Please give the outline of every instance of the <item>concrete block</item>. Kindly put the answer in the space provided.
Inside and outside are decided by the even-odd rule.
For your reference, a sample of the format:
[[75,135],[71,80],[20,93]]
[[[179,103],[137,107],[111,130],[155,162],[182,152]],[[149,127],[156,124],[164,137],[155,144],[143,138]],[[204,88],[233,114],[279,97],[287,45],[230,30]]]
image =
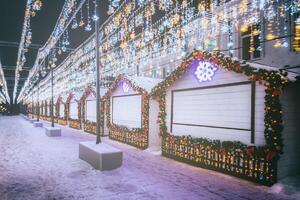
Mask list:
[[104,143],[96,144],[95,141],[90,141],[86,142],[80,142],[79,145],[79,158],[87,162],[95,168],[95,169],[103,171],[104,170],[112,170],[117,168],[121,166],[122,165],[122,161],[123,155],[122,151],[110,145]]
[[61,136],[61,129],[58,127],[45,127],[45,132],[47,136],[52,137],[57,137]]
[[43,127],[43,123],[38,121],[34,122],[33,121],[33,126],[36,127]]

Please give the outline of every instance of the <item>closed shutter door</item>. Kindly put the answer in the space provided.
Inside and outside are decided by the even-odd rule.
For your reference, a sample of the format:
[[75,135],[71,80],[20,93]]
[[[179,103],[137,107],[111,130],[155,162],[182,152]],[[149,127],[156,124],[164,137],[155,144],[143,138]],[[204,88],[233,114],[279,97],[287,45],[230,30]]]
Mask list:
[[190,134],[194,137],[203,137],[211,139],[230,140],[236,140],[246,142],[248,143],[251,138],[252,103],[251,88],[252,87],[251,83],[244,84],[228,85],[195,89],[185,90],[173,91],[172,96],[172,109],[171,130],[173,134],[180,135]]
[[87,100],[86,103],[86,119],[93,122],[96,122],[96,99],[90,99],[92,100]]
[[78,119],[78,103],[76,102],[71,102],[70,105],[70,117],[73,119]]
[[125,126],[129,128],[141,128],[141,109],[142,99],[141,95],[129,95],[127,96],[118,96],[112,97],[112,122],[115,124]]

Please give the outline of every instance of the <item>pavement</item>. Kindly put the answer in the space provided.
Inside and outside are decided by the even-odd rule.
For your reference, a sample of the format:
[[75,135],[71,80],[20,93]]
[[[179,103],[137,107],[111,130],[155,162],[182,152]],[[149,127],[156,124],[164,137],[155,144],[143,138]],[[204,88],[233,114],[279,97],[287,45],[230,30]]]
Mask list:
[[[96,171],[89,164],[78,158],[79,141],[95,141],[95,136],[81,131],[62,126],[62,136],[53,138],[47,137],[44,128],[35,127],[20,116],[0,116],[0,200],[132,200],[218,200],[225,199],[232,200],[245,199],[249,200],[254,199],[259,200],[300,199],[300,191],[292,189],[287,192],[282,185],[270,187],[262,186],[234,177],[213,171],[195,167],[160,156],[157,152],[143,151],[122,143],[111,141],[105,136],[102,141],[123,150],[123,166],[113,171]],[[44,122],[44,127],[50,126],[49,122]]]

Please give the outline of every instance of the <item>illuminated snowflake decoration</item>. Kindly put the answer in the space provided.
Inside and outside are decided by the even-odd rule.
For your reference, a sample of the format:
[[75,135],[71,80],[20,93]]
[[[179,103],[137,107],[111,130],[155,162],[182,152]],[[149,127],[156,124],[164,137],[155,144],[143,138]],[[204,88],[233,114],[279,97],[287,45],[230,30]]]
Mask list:
[[125,93],[129,92],[129,90],[130,86],[124,81],[122,85],[123,90]]
[[217,69],[217,67],[211,63],[209,62],[205,62],[199,62],[198,66],[195,72],[195,74],[199,82],[203,82],[212,80],[213,75],[214,77],[215,72]]

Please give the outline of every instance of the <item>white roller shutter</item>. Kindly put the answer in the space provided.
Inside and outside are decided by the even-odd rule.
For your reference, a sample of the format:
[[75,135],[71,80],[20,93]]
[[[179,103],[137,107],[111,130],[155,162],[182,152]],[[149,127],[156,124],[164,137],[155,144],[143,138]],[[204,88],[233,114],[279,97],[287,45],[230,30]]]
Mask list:
[[60,108],[59,111],[59,115],[62,119],[64,116],[64,112],[65,108],[64,104],[59,104]]
[[86,111],[85,116],[86,114],[86,119],[93,122],[96,122],[96,99],[91,99],[93,100],[87,100],[86,103]]
[[141,95],[130,95],[126,96],[118,96],[112,97],[112,121],[114,124],[121,125],[125,126],[129,128],[141,128],[141,109],[142,99]]
[[74,119],[78,119],[78,103],[76,102],[71,102],[70,105],[70,118]]
[[183,134],[190,134],[195,137],[205,137],[213,139],[228,140],[236,140],[249,142],[251,135],[251,89],[251,83],[247,84],[241,84],[231,85],[185,90],[173,91],[172,98],[172,109],[171,128],[172,133],[180,135]]

